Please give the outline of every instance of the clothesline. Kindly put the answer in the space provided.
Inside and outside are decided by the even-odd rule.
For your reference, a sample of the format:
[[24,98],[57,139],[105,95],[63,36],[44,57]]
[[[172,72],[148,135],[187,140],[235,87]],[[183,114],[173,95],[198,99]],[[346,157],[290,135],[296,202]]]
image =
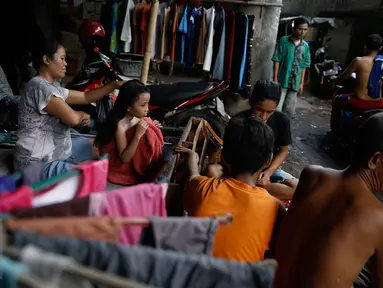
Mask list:
[[208,2],[216,2],[227,3],[232,4],[230,3],[236,4],[240,4],[252,6],[256,6],[275,7],[283,7],[283,4],[281,3],[270,3],[255,1],[237,0],[202,0],[201,3]]
[[[72,265],[74,266],[69,266],[64,269],[64,273],[65,272],[72,275],[90,280],[93,284],[104,285],[108,287],[121,288],[147,288],[150,286],[143,285],[133,281],[114,275],[110,275],[106,273],[100,273],[100,271],[80,265]],[[15,260],[21,260],[21,252],[18,248],[9,246],[3,248],[3,254]],[[38,284],[37,280],[31,277],[22,278],[29,284]],[[47,287],[47,288],[52,286],[33,286],[36,287]]]

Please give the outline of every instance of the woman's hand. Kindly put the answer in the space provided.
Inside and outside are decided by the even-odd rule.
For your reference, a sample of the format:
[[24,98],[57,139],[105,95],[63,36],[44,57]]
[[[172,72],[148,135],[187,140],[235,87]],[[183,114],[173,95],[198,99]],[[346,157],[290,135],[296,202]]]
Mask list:
[[140,120],[136,126],[135,136],[138,136],[136,137],[141,138],[145,133],[148,127],[148,125],[146,121],[144,120]]
[[126,83],[128,81],[116,81],[114,82],[115,84],[116,89],[119,89],[122,85]]
[[85,127],[89,125],[90,123],[90,115],[84,112],[82,112],[83,114],[82,121],[81,119],[80,127]]

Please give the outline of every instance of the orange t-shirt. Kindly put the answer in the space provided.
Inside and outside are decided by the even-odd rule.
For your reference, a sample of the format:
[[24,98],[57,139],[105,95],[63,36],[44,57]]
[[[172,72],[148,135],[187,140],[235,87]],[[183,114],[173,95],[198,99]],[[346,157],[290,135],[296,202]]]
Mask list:
[[226,213],[231,213],[233,216],[233,223],[228,226],[220,226],[216,235],[213,246],[213,256],[215,257],[248,262],[256,262],[264,259],[264,254],[268,250],[277,216],[280,203],[264,189],[259,187],[253,187],[232,178],[220,179],[198,176],[189,181],[187,185],[184,200],[184,208],[191,216],[202,217],[220,216]]

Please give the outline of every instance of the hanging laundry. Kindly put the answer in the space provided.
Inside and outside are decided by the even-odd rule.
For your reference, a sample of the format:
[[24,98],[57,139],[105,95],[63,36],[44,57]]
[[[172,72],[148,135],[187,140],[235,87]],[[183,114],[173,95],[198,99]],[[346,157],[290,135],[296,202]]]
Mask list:
[[104,160],[94,161],[75,167],[75,169],[83,171],[81,174],[82,178],[82,182],[76,194],[76,198],[84,197],[89,195],[90,193],[97,192],[102,192],[106,190],[109,161],[108,159],[102,159]]
[[140,23],[141,41],[141,54],[144,55],[146,50],[146,46],[148,31],[148,25],[152,3],[151,2],[147,2],[143,4],[143,5]]
[[205,8],[201,8],[201,19],[200,23],[198,39],[196,51],[196,64],[199,65],[203,65],[205,57],[205,41],[207,33],[206,13],[206,12]]
[[153,247],[157,249],[171,250],[193,254],[202,254],[211,255],[214,238],[218,228],[219,224],[217,219],[211,218],[178,217],[177,217],[154,217],[150,219],[150,226],[143,230],[141,238],[140,245]]
[[[163,136],[161,131],[150,118],[144,118],[142,119],[148,123],[148,127],[144,135],[140,140],[135,153],[132,159],[129,163],[124,163],[122,162],[115,146],[114,140],[105,146],[99,148],[101,155],[108,154],[110,158],[109,167],[108,179],[111,183],[121,185],[129,185],[150,182],[154,181],[161,168],[162,162],[161,163],[162,148],[164,144]],[[134,135],[136,129],[132,128],[127,130],[126,135],[128,143]]]
[[21,250],[21,260],[27,267],[30,274],[42,280],[47,284],[62,288],[72,287],[81,288],[92,288],[94,287],[90,281],[84,278],[65,273],[65,269],[72,266],[72,267],[76,265],[76,261],[69,257],[46,252],[38,248],[31,245],[28,245]]
[[21,263],[12,260],[6,257],[0,255],[0,269],[1,273],[0,282],[0,287],[9,288],[17,288],[19,287],[18,280],[20,276],[28,271],[27,266]]
[[132,43],[133,39],[132,34],[132,21],[131,16],[135,8],[135,5],[133,0],[128,0],[127,2],[125,16],[121,33],[120,40],[123,41],[123,46],[122,48],[123,52],[130,52],[132,49]]
[[241,287],[272,288],[276,268],[275,260],[272,266],[269,261],[254,263],[227,261],[223,259],[216,259],[203,255],[193,255],[171,251],[166,251],[137,246],[133,247],[96,241],[87,241],[65,237],[48,237],[25,231],[14,231],[10,237],[12,246],[23,247],[27,245],[33,245],[52,253],[56,253],[73,258],[77,263],[112,274],[124,277],[157,287],[177,288],[182,287],[195,288],[224,288]]
[[12,192],[16,190],[17,188],[17,184],[14,178],[10,175],[11,176],[6,176],[0,177],[0,194],[6,192]]
[[[165,207],[164,190],[167,191],[167,185],[161,184],[142,184],[140,185],[133,186],[112,191],[105,193],[104,198],[101,203],[97,200],[101,206],[98,210],[95,205],[91,204],[93,211],[99,211],[103,214],[97,216],[128,217],[146,217],[159,216],[163,217],[167,216]],[[120,243],[132,245],[137,245],[142,231],[142,227],[125,226],[121,232],[119,237]]]
[[226,47],[227,47],[226,51],[225,66],[225,81],[230,84],[231,78],[232,62],[234,50],[235,34],[235,23],[236,15],[234,11],[230,11],[228,14],[227,21],[228,23],[226,27],[227,33],[227,42]]
[[[45,190],[36,194],[33,199],[33,207],[39,207],[69,201],[75,198],[85,197],[92,193],[106,190],[109,161],[108,159],[98,161],[94,161],[78,166],[74,167],[74,170],[80,170],[81,173],[72,176],[58,183],[53,187]],[[45,185],[47,181],[43,181],[40,185]]]
[[137,3],[133,12],[133,21],[132,19],[133,27],[133,53],[140,53],[141,49],[141,39],[142,39],[140,26],[141,28],[141,18],[144,5],[143,3]]
[[171,11],[169,16],[170,20],[169,27],[169,31],[171,31],[171,34],[169,38],[169,57],[171,61],[175,60],[175,52],[177,36],[178,22],[179,24],[178,18],[179,20],[179,12],[178,14],[179,7],[176,3],[171,6]]
[[170,26],[169,26],[171,7],[167,5],[164,9],[163,14],[162,25],[160,33],[161,37],[160,41],[159,58],[161,60],[165,59],[165,55],[168,55],[169,51],[169,45],[168,47],[169,40],[169,36]]
[[100,240],[110,242],[117,242],[119,234],[123,225],[123,219],[119,218],[103,217],[62,217],[58,218],[23,219],[12,219],[6,220],[5,225],[6,228],[12,230],[20,230],[18,229],[33,231],[43,235],[52,236],[66,236],[88,240]]
[[161,60],[161,42],[162,34],[164,23],[165,10],[168,6],[168,3],[164,2],[159,4],[157,18],[154,36],[153,41],[152,54],[152,58],[159,60]]
[[212,62],[213,68],[212,73],[214,79],[224,80],[225,51],[226,37],[225,39],[226,34],[225,17],[225,12],[222,6],[217,7],[215,22],[215,32],[213,40],[213,55],[216,55]]
[[247,49],[246,62],[244,80],[243,85],[244,89],[244,93],[243,94],[246,98],[250,98],[251,97],[252,89],[252,62],[253,40],[253,36],[255,28],[254,26],[255,20],[255,16],[253,15],[249,15],[248,18],[248,28],[249,26],[248,33]]
[[5,192],[1,194],[0,195],[0,213],[10,212],[14,210],[23,209],[32,207],[32,203],[33,195],[32,189],[28,186],[21,186],[21,187],[16,190],[17,191],[9,192]]
[[232,63],[231,78],[230,85],[232,89],[238,91],[242,86],[243,76],[246,60],[247,43],[248,27],[248,22],[247,15],[240,13],[236,13],[235,24],[235,41]]
[[207,36],[205,44],[206,45],[205,50],[205,57],[203,66],[203,70],[208,72],[212,69],[211,68],[213,53],[213,47],[214,27],[215,13],[215,9],[216,8],[212,7],[211,8],[206,10],[206,21],[208,28]]
[[[76,197],[76,192],[78,191],[81,184],[80,175],[75,175],[71,177],[60,182],[52,188],[45,190],[34,195],[32,207],[39,207],[69,201]],[[46,182],[41,182],[44,183]]]
[[178,31],[181,32],[181,37],[182,41],[181,46],[181,58],[180,63],[183,64],[184,64],[185,53],[186,39],[188,32],[188,15],[190,8],[187,6],[185,6],[185,8],[180,24],[178,28]]
[[243,86],[243,82],[245,71],[247,55],[248,31],[248,17],[245,13],[244,15],[245,19],[245,35],[244,46],[244,50],[241,61],[241,65],[240,69],[239,80],[238,89],[241,90],[242,90]]
[[188,29],[187,33],[188,41],[188,52],[186,64],[186,68],[188,68],[192,67],[195,61],[195,56],[196,52],[195,47],[195,43],[198,39],[198,35],[196,35],[196,29],[198,26],[199,21],[200,23],[201,12],[200,14],[201,9],[193,8],[195,9],[192,9],[190,17],[188,23]]
[[115,1],[112,7],[112,20],[111,35],[110,46],[109,48],[110,52],[115,53],[119,52],[118,51],[119,43],[118,31],[119,13],[119,9],[120,3],[117,1]]
[[14,211],[12,213],[12,217],[17,218],[36,218],[53,217],[86,216],[91,215],[88,213],[90,204],[90,199],[91,195],[86,197],[74,199],[70,201],[65,202],[36,208],[32,208]]

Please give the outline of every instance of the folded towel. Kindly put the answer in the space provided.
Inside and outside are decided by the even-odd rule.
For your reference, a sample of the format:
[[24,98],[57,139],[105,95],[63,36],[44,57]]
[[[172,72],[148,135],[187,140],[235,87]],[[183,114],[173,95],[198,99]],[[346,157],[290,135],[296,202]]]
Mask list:
[[[109,154],[109,166],[108,181],[114,184],[123,185],[131,185],[149,182],[153,182],[157,177],[161,167],[162,153],[162,148],[164,144],[163,136],[161,131],[150,118],[142,118],[148,123],[148,127],[143,137],[141,138],[135,153],[132,159],[129,163],[124,163],[121,161],[116,148],[115,141],[113,140],[105,146],[100,148],[100,155],[107,153]],[[135,127],[133,127],[126,132],[128,144],[135,134]]]

